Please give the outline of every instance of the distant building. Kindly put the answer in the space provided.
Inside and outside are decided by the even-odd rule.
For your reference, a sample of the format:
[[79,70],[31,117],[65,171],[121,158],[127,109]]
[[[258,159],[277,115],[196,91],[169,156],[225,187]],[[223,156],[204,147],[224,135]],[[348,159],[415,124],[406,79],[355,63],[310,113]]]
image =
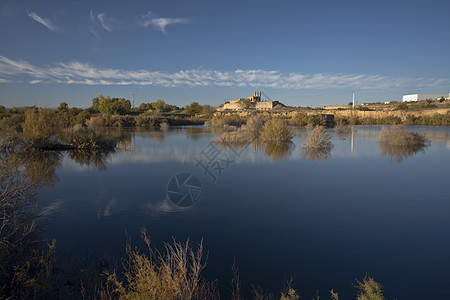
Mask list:
[[282,105],[282,103],[278,101],[262,101],[261,98],[261,93],[263,92],[254,92],[254,96],[249,96],[245,99],[246,98],[235,99],[225,103],[221,109],[222,110],[238,110],[242,109],[241,104],[240,106],[240,101],[245,100],[250,100],[251,106],[251,108],[253,108],[257,110],[268,110],[272,109],[277,105]]
[[415,102],[423,100],[429,100],[427,99],[435,100],[442,99],[440,98],[449,99],[450,97],[450,93],[448,94],[415,94],[403,95],[403,102]]

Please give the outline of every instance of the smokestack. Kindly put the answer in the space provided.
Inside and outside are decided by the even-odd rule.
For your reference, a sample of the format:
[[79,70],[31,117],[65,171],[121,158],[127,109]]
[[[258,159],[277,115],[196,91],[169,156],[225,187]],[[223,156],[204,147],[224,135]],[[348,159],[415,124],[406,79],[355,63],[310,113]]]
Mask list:
[[355,93],[353,90],[353,110],[355,106]]

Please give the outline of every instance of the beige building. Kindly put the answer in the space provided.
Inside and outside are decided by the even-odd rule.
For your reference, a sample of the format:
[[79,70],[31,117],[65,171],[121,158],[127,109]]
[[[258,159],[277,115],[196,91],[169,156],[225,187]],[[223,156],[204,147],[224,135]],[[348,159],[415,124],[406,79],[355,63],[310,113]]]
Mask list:
[[[246,100],[250,100],[251,106],[251,108],[253,108],[257,110],[268,110],[273,109],[276,105],[281,104],[279,101],[262,101],[261,98],[261,91],[257,92],[254,92],[254,96],[248,96]],[[219,110],[241,110],[242,108],[240,105],[240,101],[245,99],[246,98],[241,98],[239,99],[235,99],[225,103],[223,107]]]

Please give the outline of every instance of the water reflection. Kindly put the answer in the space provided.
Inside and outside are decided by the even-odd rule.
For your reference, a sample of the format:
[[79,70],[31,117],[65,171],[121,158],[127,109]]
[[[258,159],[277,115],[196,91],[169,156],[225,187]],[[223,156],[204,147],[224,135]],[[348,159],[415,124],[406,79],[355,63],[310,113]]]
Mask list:
[[331,156],[331,148],[309,148],[303,147],[302,150],[301,155],[303,159],[307,158],[312,161],[320,161],[329,159]]
[[93,166],[101,170],[106,170],[106,160],[116,151],[98,151],[78,150],[73,150],[69,152],[69,157],[80,165]]
[[417,152],[422,151],[420,152],[425,152],[425,148],[428,147],[423,145],[405,146],[391,145],[382,143],[378,143],[378,146],[381,152],[381,156],[386,156],[390,157],[391,162],[394,161],[398,163],[400,163],[405,159],[416,154]]
[[49,188],[54,187],[57,181],[56,171],[56,167],[61,165],[62,156],[62,152],[50,151],[29,151],[29,152],[20,153],[21,163],[24,168],[26,176],[28,177],[32,184]]
[[265,143],[264,146],[264,155],[266,156],[270,156],[272,159],[272,161],[278,161],[291,155],[295,147],[295,143],[288,141],[290,142],[274,143]]

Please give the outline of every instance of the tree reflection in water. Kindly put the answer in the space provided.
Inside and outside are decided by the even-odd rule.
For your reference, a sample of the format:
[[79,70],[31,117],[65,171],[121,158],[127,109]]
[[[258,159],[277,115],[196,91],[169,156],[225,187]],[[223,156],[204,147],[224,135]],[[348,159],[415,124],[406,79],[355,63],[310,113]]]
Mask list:
[[416,154],[418,151],[425,152],[426,145],[412,145],[408,146],[402,145],[391,145],[383,143],[378,143],[379,148],[381,152],[381,156],[386,156],[390,158],[391,162],[394,161],[398,163],[400,163],[405,159]]
[[278,161],[291,155],[295,147],[294,143],[289,141],[289,142],[268,143],[264,143],[264,155],[266,156],[270,156],[272,159],[272,161]]
[[311,160],[312,161],[320,161],[329,159],[331,156],[331,148],[322,147],[316,148],[307,148],[303,147],[302,150],[301,154],[302,158],[307,158]]
[[101,170],[106,170],[106,162],[108,158],[112,154],[116,152],[114,150],[104,151],[98,150],[94,151],[84,150],[73,150],[69,152],[70,158],[77,163],[81,165],[93,166]]
[[23,166],[26,175],[32,184],[43,187],[48,188],[54,187],[57,181],[56,168],[61,165],[62,153],[58,151],[29,151],[23,152],[19,154],[20,158],[21,165]]

